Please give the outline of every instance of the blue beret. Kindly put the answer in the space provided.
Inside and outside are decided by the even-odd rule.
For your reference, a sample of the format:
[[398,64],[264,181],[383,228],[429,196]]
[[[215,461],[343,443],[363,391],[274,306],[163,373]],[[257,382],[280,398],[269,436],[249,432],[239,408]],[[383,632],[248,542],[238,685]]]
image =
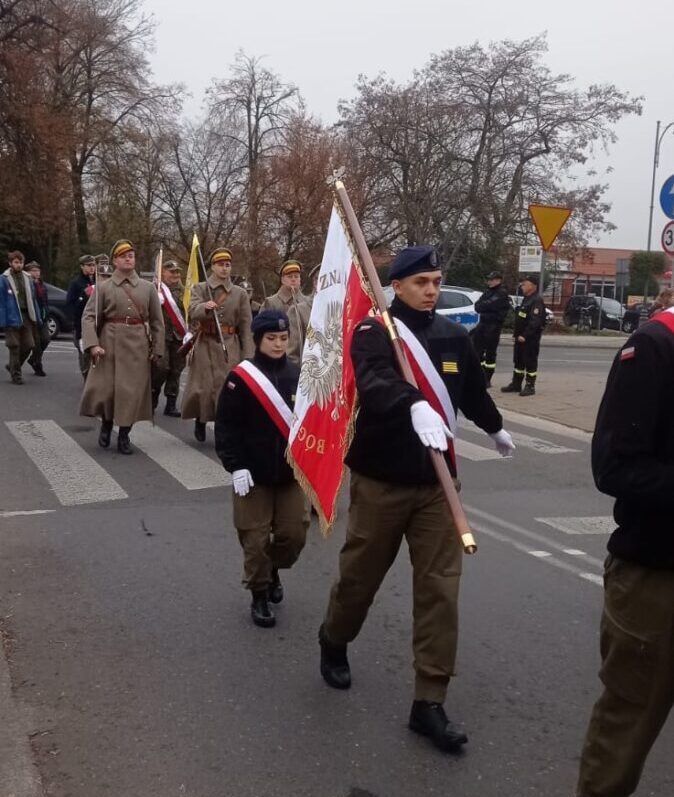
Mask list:
[[289,321],[288,317],[284,312],[279,310],[269,309],[260,311],[253,320],[251,326],[251,330],[253,334],[263,334],[267,332],[284,332],[289,331]]
[[434,271],[439,269],[437,255],[433,246],[426,245],[407,246],[397,254],[389,269],[389,279],[401,279],[422,272]]

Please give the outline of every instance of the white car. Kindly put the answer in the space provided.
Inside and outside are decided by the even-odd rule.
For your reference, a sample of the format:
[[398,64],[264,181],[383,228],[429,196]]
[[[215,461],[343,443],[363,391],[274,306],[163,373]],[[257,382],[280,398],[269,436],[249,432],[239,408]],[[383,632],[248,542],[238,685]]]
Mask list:
[[[458,323],[468,330],[473,329],[479,321],[479,315],[475,310],[475,303],[481,295],[480,291],[475,291],[469,288],[442,285],[438,302],[435,310],[441,315],[445,316]],[[386,286],[383,290],[389,305],[395,296],[392,286]]]

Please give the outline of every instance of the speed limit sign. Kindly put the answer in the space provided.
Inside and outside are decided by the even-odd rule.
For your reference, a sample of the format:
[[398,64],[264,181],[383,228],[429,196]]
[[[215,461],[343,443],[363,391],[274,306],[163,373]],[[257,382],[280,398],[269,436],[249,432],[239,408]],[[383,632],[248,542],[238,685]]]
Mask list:
[[674,256],[674,221],[670,221],[664,227],[661,238],[661,242],[664,252],[671,256]]

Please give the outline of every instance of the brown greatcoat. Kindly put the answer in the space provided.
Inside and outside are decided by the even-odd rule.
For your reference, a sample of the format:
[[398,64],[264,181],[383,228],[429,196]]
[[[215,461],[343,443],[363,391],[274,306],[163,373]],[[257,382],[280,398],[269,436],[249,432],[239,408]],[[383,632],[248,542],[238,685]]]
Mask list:
[[278,292],[266,298],[262,306],[262,310],[274,309],[285,312],[289,319],[289,345],[287,355],[289,359],[299,365],[301,363],[302,351],[311,312],[311,304],[310,299],[299,291],[293,296],[293,292],[286,286],[281,286]]
[[[98,286],[89,299],[82,315],[82,338],[85,351],[99,344],[106,352],[99,360],[97,366],[89,369],[80,404],[80,414],[112,420],[119,426],[130,426],[137,421],[152,419],[150,346],[144,325],[114,323],[108,319],[130,318],[139,319],[141,310],[143,320],[148,322],[152,343],[152,354],[160,358],[164,351],[165,333],[161,307],[156,290],[149,282],[140,279],[135,271],[128,275],[116,270],[110,279],[98,282]],[[98,330],[96,324],[96,302],[98,302]],[[129,291],[138,307],[131,300],[124,289]]]
[[231,279],[221,280],[211,274],[208,279],[215,301],[219,303],[217,314],[221,327],[236,328],[236,332],[222,331],[227,353],[226,359],[217,333],[207,334],[200,328],[203,322],[213,324],[213,312],[204,308],[209,299],[207,283],[200,283],[192,288],[188,313],[190,325],[196,324],[197,330],[196,342],[190,355],[188,378],[182,402],[182,419],[199,419],[202,423],[215,420],[217,400],[227,374],[243,359],[252,357],[254,350],[251,328],[252,315],[248,295],[244,289],[231,283]]

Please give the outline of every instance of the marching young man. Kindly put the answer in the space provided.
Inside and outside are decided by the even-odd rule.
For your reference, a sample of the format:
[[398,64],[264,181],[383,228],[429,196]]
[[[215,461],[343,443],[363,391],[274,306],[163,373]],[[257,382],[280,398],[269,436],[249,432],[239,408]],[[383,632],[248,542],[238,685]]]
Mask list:
[[468,741],[466,735],[448,720],[443,705],[454,666],[457,645],[458,595],[463,551],[427,449],[443,450],[452,476],[456,479],[456,465],[451,440],[458,410],[491,436],[501,456],[509,456],[515,448],[509,434],[503,430],[501,417],[487,391],[479,360],[463,327],[435,313],[442,275],[432,246],[412,246],[400,251],[389,270],[396,296],[390,308],[400,335],[423,376],[421,390],[408,384],[397,369],[394,351],[385,327],[375,317],[361,321],[353,335],[351,352],[360,404],[353,441],[344,462],[351,468],[349,523],[339,562],[339,572],[319,634],[322,676],[331,687],[344,690],[352,685],[346,645],[357,637],[381,582],[395,560],[404,536],[409,546],[413,572],[415,693],[409,723],[410,729],[427,736],[441,751],[455,751]]
[[0,277],[0,328],[5,328],[5,344],[9,351],[9,362],[5,367],[10,374],[11,382],[17,385],[23,384],[21,368],[33,349],[35,330],[39,320],[40,309],[36,300],[32,279],[24,271],[24,255],[18,251],[8,253],[8,268]]
[[129,439],[130,428],[136,421],[152,419],[151,389],[151,362],[162,357],[164,346],[164,327],[160,303],[156,289],[152,284],[139,278],[135,270],[135,252],[132,242],[120,239],[112,248],[111,259],[115,270],[109,280],[100,282],[86,305],[82,320],[83,349],[89,352],[92,364],[87,376],[80,406],[80,415],[102,418],[98,442],[101,447],[109,448],[113,423],[119,426],[118,451],[123,454],[133,453]]
[[41,277],[41,267],[37,262],[32,261],[25,266],[25,271],[33,281],[36,303],[39,309],[38,322],[34,329],[34,345],[31,353],[27,361],[32,368],[36,376],[42,377],[46,376],[43,366],[43,355],[51,340],[48,323],[49,307],[47,289]]
[[180,266],[174,261],[169,260],[162,266],[162,282],[159,288],[162,296],[162,311],[165,329],[165,348],[163,357],[152,368],[152,392],[153,408],[156,409],[163,386],[166,400],[164,414],[178,419],[181,415],[176,406],[180,385],[180,377],[185,366],[185,356],[182,350],[182,342],[187,330],[183,313],[183,302],[184,288],[182,284]]
[[289,321],[285,313],[275,310],[260,311],[252,323],[255,348],[254,357],[241,363],[228,374],[219,399],[215,427],[216,451],[224,466],[233,476],[233,500],[234,522],[244,554],[244,584],[252,593],[251,615],[254,623],[262,627],[274,627],[276,619],[268,603],[279,604],[284,596],[278,570],[292,567],[304,547],[308,522],[304,496],[285,457],[292,412],[300,369],[288,359]]
[[73,322],[73,342],[77,350],[80,373],[85,381],[91,364],[89,354],[82,345],[82,317],[87,303],[95,288],[97,263],[93,255],[86,254],[79,258],[80,274],[72,280],[69,285],[66,300],[66,304]]
[[276,293],[266,298],[261,309],[273,309],[285,312],[289,319],[290,325],[290,339],[288,353],[288,358],[299,365],[301,361],[303,347],[311,312],[311,300],[301,292],[301,279],[302,267],[298,260],[291,259],[282,264],[280,271],[280,288]]
[[[196,340],[192,349],[187,382],[182,401],[182,419],[195,419],[194,436],[200,443],[206,440],[206,423],[215,419],[218,396],[229,371],[243,359],[253,355],[253,345],[251,331],[251,306],[246,291],[233,283],[231,278],[232,256],[229,249],[222,247],[212,252],[209,259],[211,272],[207,282],[199,283],[193,287],[190,295],[189,318],[190,324],[196,323]],[[225,346],[224,351],[217,325],[219,324]],[[209,286],[212,293],[213,299],[209,297]]]

